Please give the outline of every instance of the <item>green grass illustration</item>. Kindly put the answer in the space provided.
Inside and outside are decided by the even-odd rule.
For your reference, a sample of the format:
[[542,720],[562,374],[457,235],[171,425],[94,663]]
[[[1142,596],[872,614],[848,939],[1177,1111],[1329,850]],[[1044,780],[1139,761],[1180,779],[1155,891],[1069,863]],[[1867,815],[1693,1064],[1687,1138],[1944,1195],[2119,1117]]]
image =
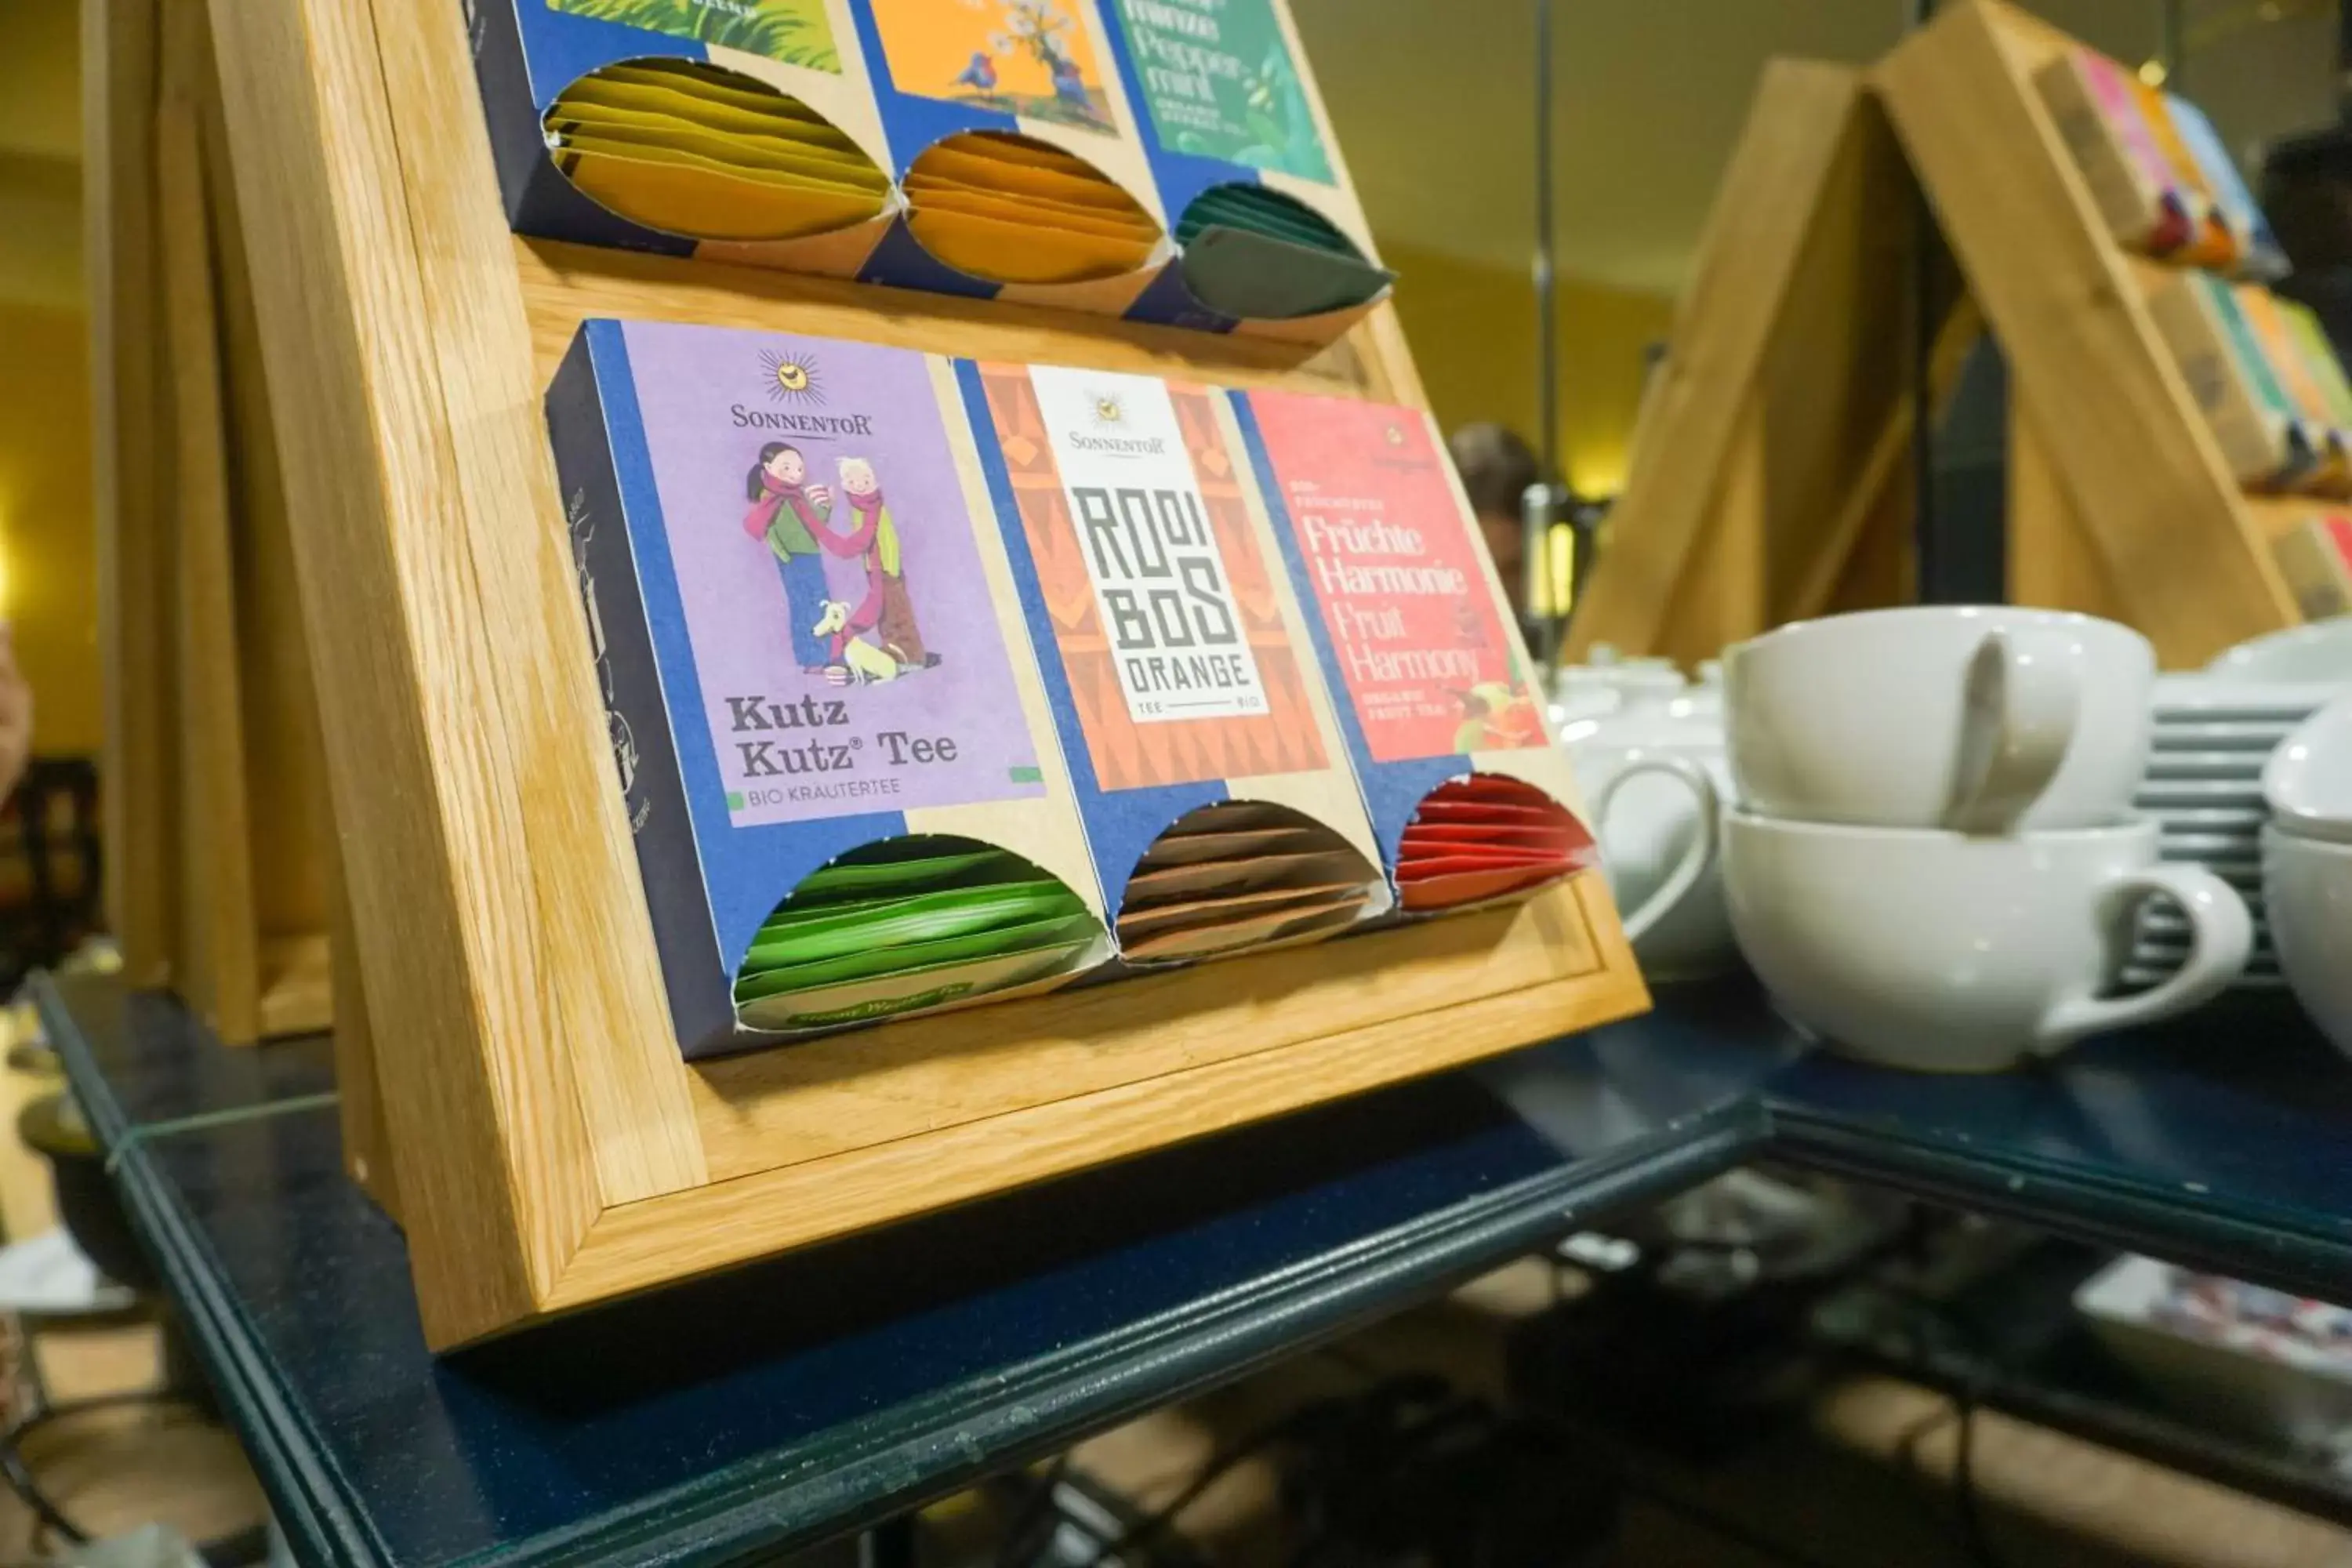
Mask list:
[[837,72],[841,67],[823,0],[550,0],[553,9],[765,56],[791,65]]
[[950,100],[1024,118],[1108,132],[1117,129],[1109,114],[1108,100],[1098,89],[1089,89],[1087,101],[1081,106],[1052,95],[1024,95],[966,90]]

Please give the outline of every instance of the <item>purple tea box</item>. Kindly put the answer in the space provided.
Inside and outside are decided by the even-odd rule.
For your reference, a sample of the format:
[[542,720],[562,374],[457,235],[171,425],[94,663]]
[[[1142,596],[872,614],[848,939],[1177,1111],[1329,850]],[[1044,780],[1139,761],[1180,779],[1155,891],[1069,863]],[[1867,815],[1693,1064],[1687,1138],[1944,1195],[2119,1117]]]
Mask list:
[[[1097,966],[1109,953],[1095,871],[950,362],[910,351],[773,332],[595,319],[583,324],[548,392],[547,412],[600,684],[677,1038],[689,1058],[753,1047],[785,1035],[1045,990]],[[989,990],[880,988],[870,1001],[779,1030],[752,1028],[738,1012],[734,983],[761,930],[804,879],[860,847],[916,835],[949,835],[1013,853],[1076,894],[1095,920],[1096,936],[1044,973]]]

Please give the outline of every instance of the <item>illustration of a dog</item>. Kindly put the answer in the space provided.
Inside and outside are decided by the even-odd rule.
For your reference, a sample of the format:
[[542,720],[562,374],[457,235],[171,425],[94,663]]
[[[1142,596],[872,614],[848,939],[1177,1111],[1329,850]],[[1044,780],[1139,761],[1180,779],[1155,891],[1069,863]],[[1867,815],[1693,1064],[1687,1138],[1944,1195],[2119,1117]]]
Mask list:
[[829,600],[823,602],[821,616],[814,629],[817,636],[832,637],[835,674],[828,670],[836,684],[881,682],[897,679],[903,671],[902,662],[890,651],[854,637],[844,636],[852,608],[846,602]]

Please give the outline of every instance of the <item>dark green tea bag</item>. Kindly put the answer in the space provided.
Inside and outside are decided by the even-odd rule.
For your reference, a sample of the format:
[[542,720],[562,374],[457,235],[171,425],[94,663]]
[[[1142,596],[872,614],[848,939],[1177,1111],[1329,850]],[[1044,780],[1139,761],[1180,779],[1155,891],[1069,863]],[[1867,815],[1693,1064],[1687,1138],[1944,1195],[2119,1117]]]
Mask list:
[[1335,226],[1300,204],[1258,186],[1232,186],[1211,190],[1191,205],[1180,219],[1176,236],[1181,244],[1190,244],[1202,231],[1217,226],[1289,240],[1316,249],[1358,258],[1360,252]]
[[1269,234],[1224,226],[1211,226],[1184,246],[1181,263],[1187,288],[1202,304],[1242,319],[1282,320],[1356,307],[1377,297],[1393,282],[1393,275],[1349,250],[1307,245]]

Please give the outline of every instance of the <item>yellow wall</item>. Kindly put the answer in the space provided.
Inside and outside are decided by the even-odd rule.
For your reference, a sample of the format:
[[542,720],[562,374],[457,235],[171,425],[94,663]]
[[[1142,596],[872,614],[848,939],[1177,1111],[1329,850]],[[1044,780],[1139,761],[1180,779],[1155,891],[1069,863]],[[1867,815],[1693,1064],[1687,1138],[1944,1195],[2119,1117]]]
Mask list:
[[[1537,433],[1537,353],[1533,286],[1529,276],[1409,247],[1383,247],[1383,258],[1401,274],[1396,295],[1401,316],[1439,422],[1447,430],[1479,420],[1499,420],[1533,442]],[[1665,337],[1673,309],[1672,299],[1563,279],[1559,289],[1561,451],[1568,481],[1584,496],[1612,496],[1623,483],[1626,453],[1643,385],[1644,345]]]
[[0,615],[13,621],[20,661],[36,696],[35,751],[42,755],[95,754],[100,747],[103,721],[100,682],[86,319],[80,312],[0,302]]
[[102,736],[87,346],[80,273],[80,193],[77,11],[72,0],[0,0],[0,616],[13,621],[19,658],[36,696],[35,751],[42,755],[96,754]]

